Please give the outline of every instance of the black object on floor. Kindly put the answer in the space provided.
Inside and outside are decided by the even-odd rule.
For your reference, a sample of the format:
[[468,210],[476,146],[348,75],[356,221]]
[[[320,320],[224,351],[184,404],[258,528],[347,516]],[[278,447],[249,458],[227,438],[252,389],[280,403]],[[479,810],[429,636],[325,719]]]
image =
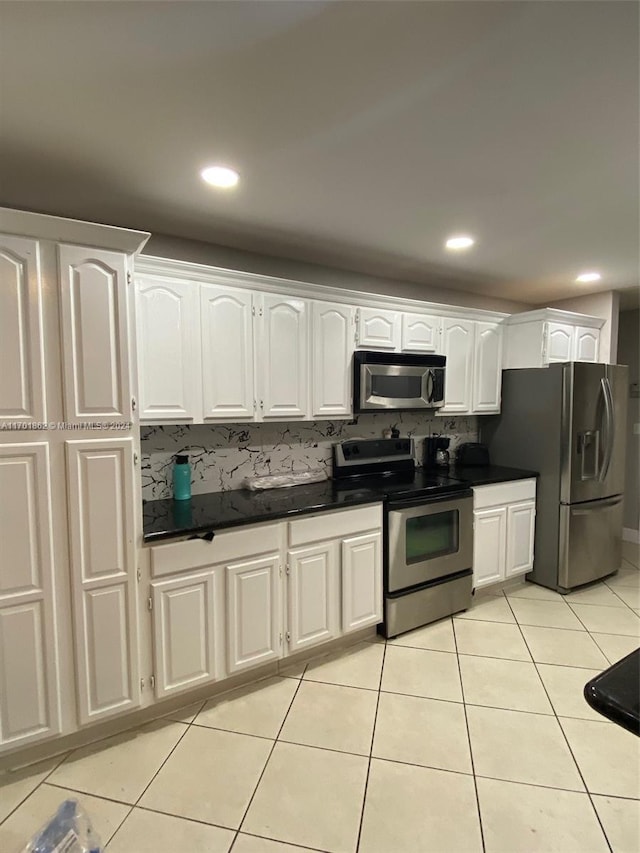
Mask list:
[[640,737],[640,647],[588,682],[584,688],[584,696],[588,704],[599,713]]

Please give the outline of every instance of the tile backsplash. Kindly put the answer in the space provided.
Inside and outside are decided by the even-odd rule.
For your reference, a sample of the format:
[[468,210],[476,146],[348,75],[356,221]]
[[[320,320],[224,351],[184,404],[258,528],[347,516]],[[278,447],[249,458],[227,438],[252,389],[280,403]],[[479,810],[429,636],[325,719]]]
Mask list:
[[430,434],[441,434],[451,437],[451,450],[464,441],[477,441],[478,430],[477,417],[440,417],[418,413],[362,414],[354,421],[334,421],[200,425],[142,426],[141,433],[142,496],[146,500],[170,498],[172,494],[172,467],[175,454],[188,453],[192,469],[192,494],[240,489],[245,478],[269,474],[300,472],[325,468],[331,474],[331,444],[347,439],[381,437],[384,429],[397,427],[401,435],[415,438],[419,464],[422,450],[421,439]]

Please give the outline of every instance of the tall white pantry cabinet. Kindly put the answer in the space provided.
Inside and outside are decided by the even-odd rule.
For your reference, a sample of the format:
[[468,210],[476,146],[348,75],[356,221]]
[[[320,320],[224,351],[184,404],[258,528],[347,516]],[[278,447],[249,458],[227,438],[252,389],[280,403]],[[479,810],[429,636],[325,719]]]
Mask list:
[[131,279],[132,257],[147,241],[149,234],[17,211],[1,210],[0,221],[0,754],[139,706],[135,539],[139,500],[134,469],[138,441],[132,344]]

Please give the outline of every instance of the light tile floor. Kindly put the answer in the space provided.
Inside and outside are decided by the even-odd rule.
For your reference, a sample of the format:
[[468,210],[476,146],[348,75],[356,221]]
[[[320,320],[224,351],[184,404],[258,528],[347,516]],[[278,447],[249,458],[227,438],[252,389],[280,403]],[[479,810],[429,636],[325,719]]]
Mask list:
[[640,848],[640,740],[592,711],[582,697],[582,687],[592,676],[640,645],[640,563],[637,546],[625,544],[623,569],[613,579],[565,597],[530,584],[479,594],[468,612],[386,642],[380,639],[291,668],[286,677],[276,677],[179,711],[165,719],[7,776],[0,790],[0,851],[18,850],[65,796],[77,796],[91,816],[110,853],[294,853],[312,849],[332,853],[574,853],[636,853]]

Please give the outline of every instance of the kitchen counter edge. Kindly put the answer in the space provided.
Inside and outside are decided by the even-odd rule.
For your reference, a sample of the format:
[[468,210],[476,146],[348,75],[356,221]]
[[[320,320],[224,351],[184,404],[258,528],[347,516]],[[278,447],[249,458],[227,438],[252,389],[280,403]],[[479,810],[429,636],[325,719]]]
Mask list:
[[[232,490],[225,492],[211,492],[193,496],[190,501],[180,502],[170,498],[143,502],[143,544],[153,544],[181,538],[190,535],[197,536],[226,529],[262,523],[322,512],[332,511],[385,501],[386,496],[382,488],[379,495],[353,494],[336,500],[330,481],[324,483],[293,487],[285,490],[269,490],[265,492],[253,492],[246,490]],[[479,467],[451,467],[447,475],[452,479],[462,481],[471,487],[538,477],[538,473],[531,470],[488,465]],[[174,516],[184,513],[184,520],[180,522]]]

